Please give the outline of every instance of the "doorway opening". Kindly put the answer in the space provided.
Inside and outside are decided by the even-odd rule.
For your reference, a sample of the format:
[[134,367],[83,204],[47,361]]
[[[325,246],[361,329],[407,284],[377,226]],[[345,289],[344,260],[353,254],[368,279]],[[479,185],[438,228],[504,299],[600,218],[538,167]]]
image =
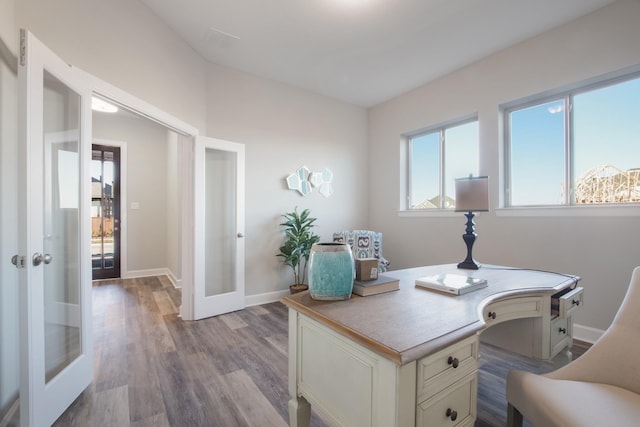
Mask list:
[[91,190],[92,204],[91,237],[92,280],[102,279],[117,278],[121,277],[120,246],[120,205],[120,148],[116,147],[93,144],[92,149],[91,174]]

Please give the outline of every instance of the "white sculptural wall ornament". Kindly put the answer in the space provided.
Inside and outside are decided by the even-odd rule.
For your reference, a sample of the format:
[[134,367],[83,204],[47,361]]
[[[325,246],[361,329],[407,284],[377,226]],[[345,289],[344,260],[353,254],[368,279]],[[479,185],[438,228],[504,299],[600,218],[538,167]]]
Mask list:
[[289,189],[297,191],[303,196],[310,194],[313,190],[313,188],[318,188],[319,193],[326,198],[330,197],[333,193],[332,183],[333,177],[332,170],[325,168],[318,172],[312,172],[305,166],[301,166],[293,173],[286,178],[287,185]]

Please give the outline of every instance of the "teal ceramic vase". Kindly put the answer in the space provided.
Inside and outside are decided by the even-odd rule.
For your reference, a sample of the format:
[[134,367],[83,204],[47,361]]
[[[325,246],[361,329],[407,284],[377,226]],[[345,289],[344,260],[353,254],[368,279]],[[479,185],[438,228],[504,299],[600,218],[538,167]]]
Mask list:
[[354,276],[355,272],[353,255],[348,244],[332,243],[320,243],[312,245],[309,264],[309,291],[312,298],[316,300],[345,300],[350,298],[353,287]]

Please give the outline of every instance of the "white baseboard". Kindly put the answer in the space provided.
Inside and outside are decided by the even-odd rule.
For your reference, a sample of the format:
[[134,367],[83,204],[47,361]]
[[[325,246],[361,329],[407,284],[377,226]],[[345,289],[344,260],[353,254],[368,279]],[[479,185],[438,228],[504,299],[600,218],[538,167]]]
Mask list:
[[154,276],[160,276],[164,275],[168,276],[168,268],[159,268],[157,269],[138,270],[132,271],[128,271],[122,274],[122,278],[125,279],[138,278]]
[[[182,281],[177,279],[171,270],[167,268],[160,268],[158,269],[154,269],[130,271],[127,272],[122,275],[122,279],[128,279],[155,276],[166,276],[176,288],[181,288]],[[245,296],[245,305],[246,307],[258,305],[275,302],[290,294],[290,292],[287,288],[286,290],[276,291],[253,295]]]
[[576,324],[573,324],[573,338],[577,340],[584,341],[593,344],[603,335],[605,331],[598,329]]
[[173,273],[170,269],[167,269],[166,275],[171,282],[175,288],[182,288],[181,283],[182,285],[182,283],[181,279],[177,279]]
[[264,304],[269,303],[276,302],[290,294],[290,292],[287,288],[287,290],[277,291],[260,294],[252,295],[245,296],[245,305],[246,307]]
[[167,268],[161,268],[157,269],[139,270],[125,272],[120,276],[124,279],[129,279],[146,277],[157,276],[166,276],[175,288],[181,288],[182,283],[181,279],[177,279],[171,270]]

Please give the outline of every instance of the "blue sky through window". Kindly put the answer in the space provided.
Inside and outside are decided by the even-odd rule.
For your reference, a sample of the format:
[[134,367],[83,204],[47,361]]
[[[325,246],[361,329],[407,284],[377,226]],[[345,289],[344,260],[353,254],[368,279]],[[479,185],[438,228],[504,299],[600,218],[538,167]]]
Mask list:
[[[624,171],[640,167],[640,78],[578,94],[573,97],[573,132],[574,136],[573,157],[574,179],[578,180],[593,168],[609,164]],[[510,116],[511,140],[511,206],[563,204],[564,162],[565,144],[564,138],[565,114],[564,98],[512,112]]]
[[[595,168],[610,165],[623,171],[640,167],[640,78],[574,94],[572,98],[573,107],[566,107],[564,95],[544,103],[513,111],[509,114],[510,136],[509,158],[510,172],[510,206],[529,206],[560,205],[565,203],[565,155],[568,151],[572,157],[570,162],[574,181],[569,187],[575,187],[578,180]],[[477,177],[479,170],[478,121],[473,121],[445,129],[444,153],[440,152],[440,128],[430,133],[411,138],[411,149],[410,202],[412,208],[428,199],[437,201],[440,191],[440,180],[444,179],[444,196],[455,199],[454,180],[472,174]],[[567,147],[565,142],[566,108],[571,108],[572,119],[573,147]],[[440,170],[442,156],[445,170]]]
[[[479,152],[478,139],[478,121],[474,121],[451,127],[444,129],[445,138],[444,152],[440,154],[440,129],[411,139],[411,203],[412,207],[426,200],[436,200],[440,193],[440,177],[444,176],[444,196],[455,200],[455,179],[469,176],[469,174],[478,175]],[[444,155],[444,171],[440,171],[440,159]]]

